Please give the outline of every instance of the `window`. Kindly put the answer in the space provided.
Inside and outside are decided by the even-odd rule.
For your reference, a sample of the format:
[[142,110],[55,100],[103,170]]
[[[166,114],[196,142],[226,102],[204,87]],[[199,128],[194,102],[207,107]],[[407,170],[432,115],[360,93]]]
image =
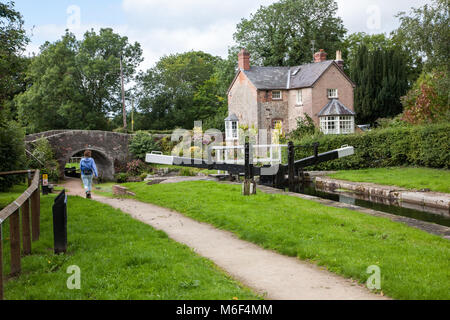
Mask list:
[[237,140],[239,136],[238,135],[238,122],[236,121],[226,121],[225,132],[226,140]]
[[272,100],[281,100],[282,98],[282,92],[278,90],[279,91],[272,91]]
[[298,90],[297,93],[297,105],[298,105],[302,106],[303,104],[303,97],[302,90]]
[[338,89],[327,89],[328,98],[332,99],[334,98],[338,98]]
[[343,134],[347,134],[354,133],[354,117],[352,116],[341,116],[340,119],[340,133]]
[[328,134],[349,134],[354,133],[354,116],[327,116],[320,118],[320,128],[323,133]]

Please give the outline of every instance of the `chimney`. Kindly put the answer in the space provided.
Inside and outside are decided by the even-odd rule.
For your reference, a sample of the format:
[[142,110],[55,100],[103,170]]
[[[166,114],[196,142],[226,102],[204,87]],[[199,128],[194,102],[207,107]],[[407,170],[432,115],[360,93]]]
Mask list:
[[240,70],[250,70],[250,53],[245,49],[241,49],[241,50],[238,55],[238,65]]
[[314,54],[314,61],[315,63],[322,62],[327,60],[327,53],[323,50],[325,49],[320,49],[320,51]]
[[342,70],[344,69],[344,62],[342,58],[342,53],[339,49],[336,53],[336,59],[335,61]]

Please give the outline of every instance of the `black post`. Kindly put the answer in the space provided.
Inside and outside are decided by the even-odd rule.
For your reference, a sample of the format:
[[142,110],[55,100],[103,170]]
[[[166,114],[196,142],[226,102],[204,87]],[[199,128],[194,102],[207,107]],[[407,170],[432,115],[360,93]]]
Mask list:
[[289,179],[288,177],[289,183],[289,191],[294,193],[295,189],[295,149],[294,145],[292,141],[291,140],[288,144],[288,173]]
[[249,142],[246,142],[245,145],[245,179],[247,180],[251,179],[250,166],[250,147]]
[[54,242],[54,250],[55,254],[66,253],[67,247],[67,197],[64,189],[56,198],[54,202],[53,209],[53,220]]
[[317,158],[318,158],[318,152],[319,142],[318,144],[317,142],[313,144],[314,150],[314,157]]

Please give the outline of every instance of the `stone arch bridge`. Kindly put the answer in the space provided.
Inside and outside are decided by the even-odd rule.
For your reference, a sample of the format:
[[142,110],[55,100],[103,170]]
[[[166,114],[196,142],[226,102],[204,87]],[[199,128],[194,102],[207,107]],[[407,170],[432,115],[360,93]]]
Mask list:
[[123,164],[129,161],[130,157],[128,147],[131,135],[126,134],[102,131],[68,130],[56,130],[41,133],[33,134],[26,136],[26,146],[28,150],[33,149],[33,143],[42,138],[47,139],[53,149],[56,159],[60,166],[60,177],[64,179],[64,170],[65,166],[73,156],[87,149],[91,150],[99,172],[99,176],[104,180],[113,180],[115,172],[115,165],[119,164]]

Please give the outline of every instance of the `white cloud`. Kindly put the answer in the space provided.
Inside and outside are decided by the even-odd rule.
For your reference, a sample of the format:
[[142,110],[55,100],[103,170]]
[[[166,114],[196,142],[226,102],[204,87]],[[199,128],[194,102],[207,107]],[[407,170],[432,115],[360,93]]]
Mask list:
[[[130,42],[138,42],[142,45],[145,60],[141,66],[142,71],[148,69],[164,55],[192,50],[202,50],[211,54],[226,57],[228,46],[233,45],[233,35],[237,23],[243,18],[247,18],[262,5],[269,5],[276,0],[264,0],[258,1],[244,0],[122,0],[122,8],[125,20],[113,25],[102,25],[100,12],[96,24],[84,24],[81,19],[81,27],[73,31],[80,39],[86,30],[93,28],[97,30],[103,27],[111,27],[120,34],[129,38]],[[338,14],[343,18],[345,26],[352,32],[362,31],[372,33],[389,32],[397,26],[397,20],[393,16],[400,11],[408,11],[411,6],[417,7],[432,0],[362,0],[358,1],[348,0],[337,0],[339,7]],[[54,41],[60,38],[64,33],[66,25],[47,24],[38,26],[33,31],[33,43],[28,47],[28,52],[38,52],[37,48],[45,41]],[[374,5],[380,8],[380,29],[371,30],[366,27],[369,16],[367,8]]]

